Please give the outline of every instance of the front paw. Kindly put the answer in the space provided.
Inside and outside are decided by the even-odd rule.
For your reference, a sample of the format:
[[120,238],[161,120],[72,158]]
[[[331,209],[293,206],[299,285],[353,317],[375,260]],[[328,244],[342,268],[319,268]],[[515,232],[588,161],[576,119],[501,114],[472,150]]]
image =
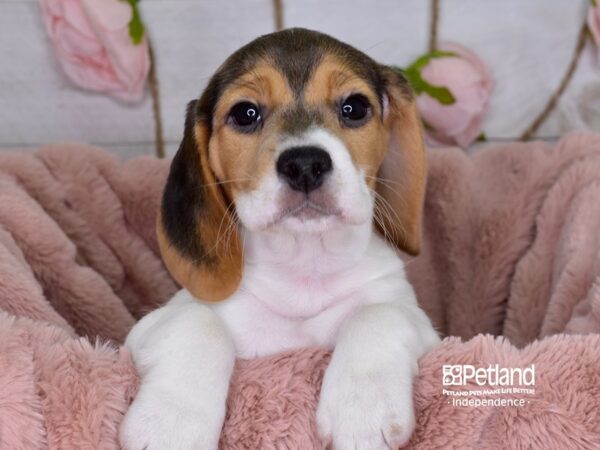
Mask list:
[[358,373],[349,368],[343,368],[332,364],[326,372],[322,387],[320,400],[317,412],[317,424],[322,438],[333,446],[334,450],[395,450],[408,442],[415,426],[415,421],[412,397],[412,373],[405,367],[390,367],[370,372]]
[[187,406],[185,401],[177,402],[169,392],[152,390],[142,388],[131,405],[120,427],[120,440],[123,450],[217,450],[222,424],[222,415],[217,404],[212,411],[206,408],[200,410]]

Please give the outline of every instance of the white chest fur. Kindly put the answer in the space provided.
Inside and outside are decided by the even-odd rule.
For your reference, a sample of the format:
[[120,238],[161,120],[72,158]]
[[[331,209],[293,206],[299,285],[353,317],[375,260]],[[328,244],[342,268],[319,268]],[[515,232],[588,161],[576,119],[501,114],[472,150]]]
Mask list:
[[333,233],[296,235],[273,232],[261,234],[249,233],[245,235],[245,261],[243,278],[239,289],[231,298],[212,307],[225,323],[232,334],[238,356],[245,358],[260,356],[300,347],[321,346],[332,348],[340,325],[358,306],[371,303],[400,302],[415,305],[414,292],[405,279],[402,261],[372,230],[370,225],[346,227]]
[[225,402],[235,357],[250,358],[302,347],[318,345],[335,349],[323,381],[317,416],[320,433],[327,439],[336,434],[339,448],[389,448],[390,441],[397,447],[409,439],[415,424],[412,403],[412,381],[417,369],[417,359],[440,341],[427,318],[417,304],[413,290],[405,278],[402,262],[389,246],[373,233],[370,226],[350,227],[342,233],[314,235],[250,234],[245,236],[245,270],[239,290],[225,302],[203,305],[183,289],[167,304],[144,317],[133,329],[126,342],[142,379],[140,390],[121,427],[121,442],[128,448],[216,449],[225,414]]

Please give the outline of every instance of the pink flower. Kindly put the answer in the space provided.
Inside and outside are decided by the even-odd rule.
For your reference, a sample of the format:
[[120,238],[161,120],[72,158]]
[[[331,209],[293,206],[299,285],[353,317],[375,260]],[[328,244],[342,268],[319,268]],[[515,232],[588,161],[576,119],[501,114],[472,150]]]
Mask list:
[[40,0],[42,15],[50,38],[61,66],[68,78],[80,87],[94,91],[107,93],[122,101],[131,102],[138,101],[142,98],[150,64],[148,43],[145,37],[136,45],[129,34],[129,23],[132,19],[133,9],[127,1],[115,0]]
[[421,79],[433,86],[447,88],[454,98],[454,102],[450,104],[443,104],[423,91],[417,98],[417,104],[426,127],[427,142],[433,145],[457,145],[463,148],[467,147],[480,135],[482,120],[488,109],[490,96],[494,86],[494,81],[488,66],[476,55],[466,48],[457,44],[445,44],[440,46],[439,51],[452,53],[456,56],[432,57],[421,71]]
[[600,4],[597,0],[596,2],[592,2],[592,6],[590,8],[588,12],[587,24],[597,48],[598,52],[598,56],[600,59]]

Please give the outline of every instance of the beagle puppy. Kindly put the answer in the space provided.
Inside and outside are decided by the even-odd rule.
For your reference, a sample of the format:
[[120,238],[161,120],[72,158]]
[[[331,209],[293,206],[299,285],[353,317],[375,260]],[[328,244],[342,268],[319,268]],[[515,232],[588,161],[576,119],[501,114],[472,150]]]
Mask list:
[[147,315],[132,329],[126,343],[141,377],[140,389],[121,426],[120,439],[126,450],[217,449],[225,413],[226,396],[235,358],[253,358],[315,345],[335,349],[324,378],[316,419],[321,436],[336,449],[373,450],[397,448],[408,441],[415,425],[411,388],[419,358],[440,341],[428,318],[419,307],[396,247],[415,255],[419,250],[425,172],[422,130],[409,84],[401,75],[331,36],[303,29],[290,29],[260,37],[231,55],[212,77],[201,97],[188,105],[184,136],[168,176],[157,226],[161,252],[168,270],[183,288],[166,305]]

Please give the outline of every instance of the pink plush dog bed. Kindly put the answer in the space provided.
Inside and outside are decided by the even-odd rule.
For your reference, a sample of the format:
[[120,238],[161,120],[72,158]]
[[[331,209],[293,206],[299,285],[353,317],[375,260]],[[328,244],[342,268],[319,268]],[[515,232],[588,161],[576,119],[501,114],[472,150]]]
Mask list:
[[[600,313],[600,136],[577,134],[566,137],[554,147],[541,143],[503,145],[468,157],[456,149],[430,151],[423,254],[407,262],[407,270],[424,308],[443,335],[453,335],[421,361],[415,392],[418,427],[408,447],[423,449],[448,448],[530,448],[551,449],[600,448]],[[117,449],[118,426],[136,390],[137,378],[127,354],[118,347],[137,318],[168,299],[178,289],[161,264],[154,232],[154,219],[169,163],[145,157],[122,164],[102,151],[79,145],[48,146],[35,154],[0,154],[0,449]],[[314,415],[322,375],[330,355],[317,348],[251,361],[239,361],[232,385],[221,443],[222,449],[324,449],[316,434]],[[535,393],[524,396],[519,393],[502,394],[503,399],[527,398],[527,405],[520,407],[458,406],[443,390],[443,365],[525,367],[535,364]],[[456,393],[480,388],[471,382],[453,389]],[[499,398],[492,392],[482,392],[478,401]]]

